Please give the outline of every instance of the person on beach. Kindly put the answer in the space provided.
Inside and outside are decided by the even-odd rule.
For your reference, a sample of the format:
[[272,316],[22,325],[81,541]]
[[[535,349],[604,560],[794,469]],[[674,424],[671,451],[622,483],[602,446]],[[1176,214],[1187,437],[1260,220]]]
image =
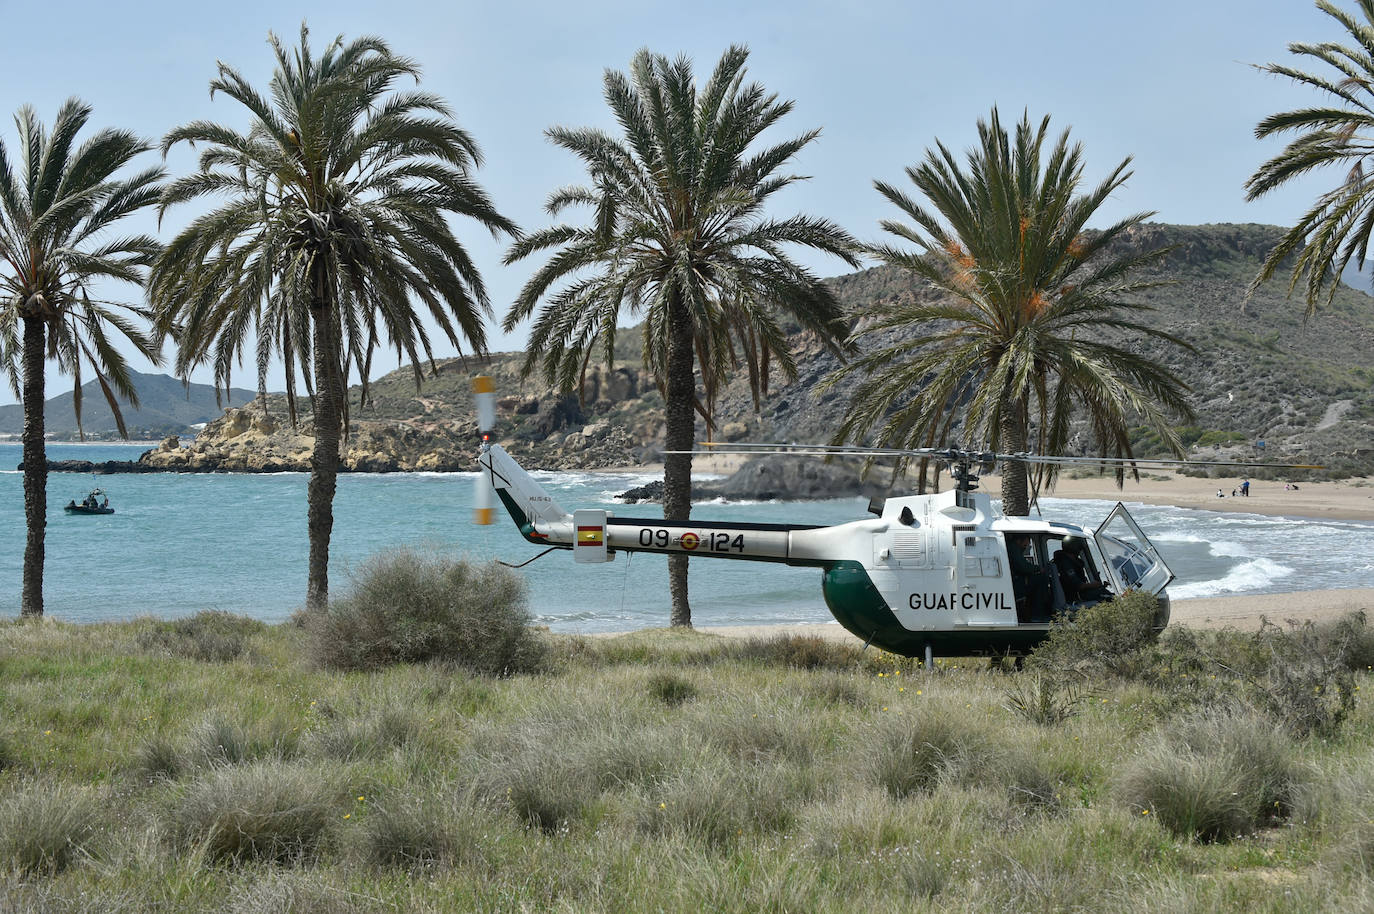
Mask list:
[[1240,492],[1243,497],[1249,497],[1250,482],[1249,482],[1248,478],[1242,481],[1240,488]]

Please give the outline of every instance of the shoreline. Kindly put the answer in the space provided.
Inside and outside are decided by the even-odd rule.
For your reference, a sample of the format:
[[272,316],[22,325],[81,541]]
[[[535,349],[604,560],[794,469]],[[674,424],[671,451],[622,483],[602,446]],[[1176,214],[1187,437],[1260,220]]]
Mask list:
[[[1374,479],[1354,477],[1339,481],[1300,482],[1298,490],[1286,489],[1284,480],[1251,480],[1250,497],[1231,496],[1231,490],[1238,490],[1244,476],[1210,478],[1185,476],[1173,471],[1142,471],[1140,482],[1128,477],[1120,490],[1111,476],[1060,477],[1054,489],[1041,493],[1043,498],[1086,499],[1165,506],[1222,513],[1252,514],[1303,519],[1374,521]],[[713,455],[694,458],[693,473],[705,476],[727,476],[739,468],[749,455]],[[662,473],[661,463],[636,467],[623,467],[592,471],[611,473]],[[991,473],[980,478],[980,490],[996,495],[1000,490],[1000,476]],[[949,488],[948,478],[942,477],[942,491]],[[1216,497],[1220,489],[1224,497]]]

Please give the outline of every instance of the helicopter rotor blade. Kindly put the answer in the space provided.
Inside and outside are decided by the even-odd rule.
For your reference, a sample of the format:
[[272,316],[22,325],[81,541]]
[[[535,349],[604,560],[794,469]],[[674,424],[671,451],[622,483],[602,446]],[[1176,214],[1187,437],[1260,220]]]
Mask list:
[[703,442],[702,449],[687,451],[666,451],[662,453],[685,453],[697,455],[737,454],[742,455],[779,455],[825,457],[858,457],[867,459],[874,457],[928,458],[984,464],[1005,462],[1113,468],[1145,467],[1149,468],[1210,467],[1265,467],[1277,469],[1325,469],[1325,465],[1272,463],[1257,461],[1193,460],[1162,458],[1123,458],[1088,456],[1039,455],[1027,452],[1009,453],[967,450],[955,447],[935,448],[894,448],[836,445],[811,445],[772,443],[731,443]]

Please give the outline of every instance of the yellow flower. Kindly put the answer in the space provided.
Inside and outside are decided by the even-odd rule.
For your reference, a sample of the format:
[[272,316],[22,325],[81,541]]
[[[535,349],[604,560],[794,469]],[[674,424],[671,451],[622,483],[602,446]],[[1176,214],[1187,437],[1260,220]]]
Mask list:
[[1147,816],[1149,815],[1149,811],[1148,809],[1144,809],[1143,811],[1142,809],[1142,816]]
[[350,819],[351,817],[351,813],[348,813],[343,816],[344,819]]
[[917,695],[922,695],[923,693],[923,691],[919,689],[916,692]]
[[666,803],[662,802],[658,805],[660,809],[666,809]]
[[363,795],[359,795],[357,798],[358,803],[359,802],[363,802],[365,801],[365,797]]
[[[905,691],[904,687],[899,687],[899,693]],[[921,694],[919,692],[919,690],[917,694]]]

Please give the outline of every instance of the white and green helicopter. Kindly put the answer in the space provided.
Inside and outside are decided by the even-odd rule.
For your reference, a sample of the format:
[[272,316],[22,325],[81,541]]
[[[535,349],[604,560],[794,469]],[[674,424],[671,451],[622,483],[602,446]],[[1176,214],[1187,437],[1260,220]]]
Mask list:
[[488,440],[495,417],[490,381],[477,381],[479,424],[483,431],[477,486],[477,523],[491,523],[493,492],[529,543],[572,552],[575,563],[612,561],[618,552],[684,553],[692,557],[767,562],[821,569],[823,596],[836,621],[864,642],[904,656],[1020,655],[1048,636],[1052,619],[1131,589],[1148,591],[1160,599],[1156,627],[1162,630],[1170,616],[1166,588],[1175,576],[1124,506],[1119,503],[1096,530],[1049,520],[1002,516],[994,509],[990,495],[977,491],[975,469],[1001,462],[1156,466],[1253,464],[1047,456],[966,451],[954,448],[899,449],[771,445],[735,445],[698,452],[873,457],[926,457],[949,462],[956,486],[944,493],[875,499],[868,508],[876,516],[830,526],[620,517],[601,509],[565,511],[504,449]]

